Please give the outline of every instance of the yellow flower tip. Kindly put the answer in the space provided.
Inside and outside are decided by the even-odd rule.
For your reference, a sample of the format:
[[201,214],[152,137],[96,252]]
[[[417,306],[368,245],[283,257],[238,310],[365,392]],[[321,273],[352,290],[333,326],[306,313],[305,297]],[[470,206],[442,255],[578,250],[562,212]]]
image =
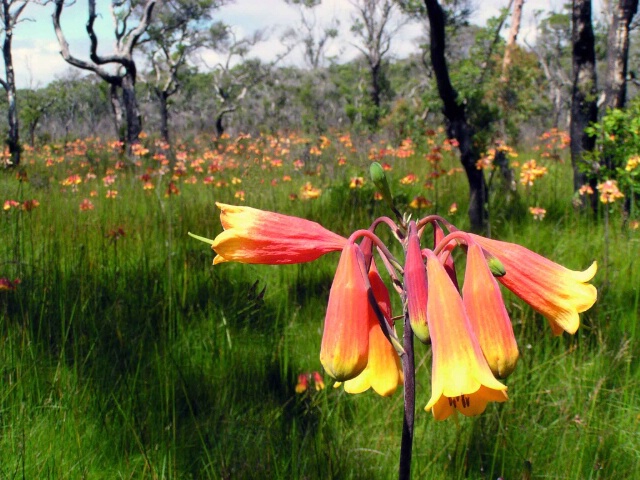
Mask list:
[[215,265],[229,261],[220,255],[216,255],[214,258],[213,263],[213,265]]
[[487,387],[483,385],[476,392],[469,394],[463,394],[450,397],[443,395],[431,400],[425,408],[425,412],[431,410],[435,420],[441,421],[446,419],[456,413],[460,413],[468,417],[480,415],[485,411],[486,407],[489,402],[496,402],[500,403],[508,401],[508,396],[506,392],[506,388],[498,390]]

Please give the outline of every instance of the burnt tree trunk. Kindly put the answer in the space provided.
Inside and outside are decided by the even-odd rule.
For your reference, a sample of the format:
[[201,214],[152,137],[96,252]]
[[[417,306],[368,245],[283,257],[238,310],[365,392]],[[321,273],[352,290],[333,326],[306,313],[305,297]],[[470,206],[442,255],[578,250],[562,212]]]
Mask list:
[[439,94],[444,106],[443,112],[447,120],[447,134],[449,138],[456,139],[458,143],[462,164],[468,179],[469,187],[469,216],[471,227],[474,231],[484,231],[488,221],[487,200],[487,187],[482,170],[476,169],[476,163],[479,157],[473,143],[474,130],[467,120],[465,106],[457,101],[458,94],[451,83],[445,56],[445,19],[444,12],[437,0],[425,0],[430,26],[430,47],[431,61],[436,79]]
[[135,91],[135,74],[128,72],[122,77],[122,99],[124,108],[126,123],[127,144],[130,146],[139,141],[139,136],[142,130],[142,120]]
[[126,141],[124,126],[122,101],[119,94],[119,87],[117,83],[110,83],[110,101],[112,109],[114,127],[119,140],[124,145]]
[[596,178],[592,175],[588,175],[589,164],[584,157],[585,153],[593,151],[595,146],[596,139],[586,134],[584,129],[591,123],[597,121],[597,80],[595,66],[595,43],[591,17],[592,13],[591,0],[573,0],[572,19],[572,46],[573,80],[570,127],[570,148],[574,180],[574,192],[589,181],[595,193],[591,196],[591,207],[597,211]]
[[5,68],[5,80],[1,83],[6,92],[8,107],[7,115],[8,127],[8,133],[6,141],[9,151],[11,164],[17,167],[20,163],[21,148],[19,138],[19,124],[17,107],[15,77],[13,65],[12,54],[13,19],[9,10],[9,6],[5,2],[3,6],[4,39],[2,48]]
[[607,48],[607,71],[605,87],[605,95],[604,106],[607,108],[620,108],[624,107],[626,100],[626,81],[628,61],[629,43],[629,29],[632,18],[636,14],[638,7],[638,0],[619,0],[614,8],[608,35]]

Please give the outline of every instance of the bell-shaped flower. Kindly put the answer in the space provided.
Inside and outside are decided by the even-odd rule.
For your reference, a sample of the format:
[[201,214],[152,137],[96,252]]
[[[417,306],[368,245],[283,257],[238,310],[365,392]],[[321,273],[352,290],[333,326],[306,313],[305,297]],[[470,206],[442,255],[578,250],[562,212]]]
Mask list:
[[444,420],[456,411],[468,416],[478,415],[483,412],[490,401],[503,402],[507,400],[506,387],[495,379],[483,354],[477,338],[473,331],[461,298],[445,269],[433,252],[427,251],[427,271],[429,279],[427,317],[431,336],[433,364],[432,373],[432,395],[424,410],[432,410],[435,419]]
[[486,360],[494,375],[499,378],[506,378],[515,368],[519,354],[511,322],[503,301],[499,286],[488,266],[481,248],[478,244],[470,243],[467,250],[467,261],[462,292],[463,302],[473,330],[476,335]]
[[326,229],[319,224],[305,219],[247,207],[215,203],[221,210],[220,218],[224,231],[217,236],[212,243],[212,249],[218,254],[214,259],[214,264],[230,261],[258,264],[291,264],[311,261],[329,252],[342,250],[348,240]]
[[[377,316],[372,306],[369,304],[369,349],[367,366],[358,376],[344,383],[344,390],[349,393],[355,394],[363,392],[371,388],[381,396],[391,396],[396,390],[398,385],[403,383],[403,374],[400,359],[394,347],[384,334]],[[383,315],[391,330],[393,330],[393,324],[391,318],[391,302],[388,291],[373,262],[368,275],[374,297]]]
[[339,381],[345,381],[353,378],[360,374],[367,365],[369,346],[369,303],[368,294],[370,287],[364,265],[364,256],[358,245],[354,243],[347,243],[342,252],[333,282],[330,291],[321,346],[320,359],[323,366],[329,375]]
[[[456,244],[455,242],[450,242],[443,250],[441,254],[446,254],[446,259],[444,263],[444,267],[457,289],[459,287],[453,258],[451,254],[452,250],[455,248]],[[445,237],[444,231],[441,227],[438,222],[433,222],[434,234],[434,246],[437,246]]]
[[559,335],[564,331],[574,334],[579,326],[579,313],[586,311],[594,304],[597,298],[597,289],[588,282],[596,275],[597,267],[596,261],[586,270],[581,272],[570,270],[517,244],[488,239],[471,233],[473,239],[502,263],[506,271],[505,275],[498,278],[498,281],[527,303],[535,310],[547,318],[554,334]]
[[404,272],[404,285],[406,293],[407,309],[412,330],[419,340],[425,343],[429,341],[429,329],[427,323],[427,273],[425,265],[423,261],[420,245],[420,240],[417,233],[415,223],[411,222],[409,226],[409,230],[407,239]]

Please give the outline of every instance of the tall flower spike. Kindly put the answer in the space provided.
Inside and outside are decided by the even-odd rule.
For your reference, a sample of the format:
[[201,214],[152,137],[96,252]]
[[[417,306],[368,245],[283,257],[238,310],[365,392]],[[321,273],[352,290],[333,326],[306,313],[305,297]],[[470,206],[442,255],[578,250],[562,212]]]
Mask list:
[[462,292],[463,302],[473,330],[476,335],[487,362],[494,375],[499,378],[506,378],[515,368],[519,354],[511,323],[503,301],[499,286],[488,266],[481,248],[478,244],[470,243],[467,250],[467,262]]
[[308,220],[253,208],[216,203],[221,210],[220,218],[224,231],[216,237],[212,243],[212,249],[218,254],[214,259],[214,264],[230,261],[259,264],[291,264],[311,261],[329,252],[342,250],[348,240],[326,229],[319,224]]
[[[401,362],[395,349],[383,333],[380,323],[371,305],[369,305],[368,317],[369,321],[369,349],[367,366],[358,376],[344,383],[344,390],[348,393],[355,394],[363,392],[371,388],[381,396],[391,396],[396,390],[398,385],[403,383],[403,375]],[[391,303],[388,291],[373,262],[368,277],[376,300],[388,324],[393,328],[391,317]]]
[[431,336],[433,361],[432,378],[432,396],[425,408],[432,411],[436,420],[444,420],[456,411],[468,416],[478,415],[484,411],[489,401],[503,402],[507,400],[506,387],[494,378],[473,331],[460,296],[444,268],[434,253],[427,249],[427,271],[429,279],[427,317]]
[[368,292],[370,286],[364,268],[364,257],[358,245],[354,243],[348,243],[343,249],[330,292],[325,321],[321,346],[320,359],[325,370],[335,379],[339,381],[344,381],[352,379],[361,373],[367,365],[369,344],[369,320],[368,311],[369,307]]
[[420,245],[420,240],[418,236],[415,222],[411,221],[409,225],[409,230],[407,240],[404,273],[404,284],[406,293],[408,314],[412,330],[419,340],[425,343],[429,341],[429,329],[427,323],[427,272],[422,257]]
[[597,289],[588,283],[595,275],[597,271],[596,261],[585,271],[572,271],[519,245],[490,239],[472,234],[472,238],[481,246],[501,261],[507,273],[498,279],[502,284],[527,303],[535,310],[547,318],[555,335],[560,335],[563,330],[571,334],[576,332],[580,323],[578,314],[588,310],[597,300]]

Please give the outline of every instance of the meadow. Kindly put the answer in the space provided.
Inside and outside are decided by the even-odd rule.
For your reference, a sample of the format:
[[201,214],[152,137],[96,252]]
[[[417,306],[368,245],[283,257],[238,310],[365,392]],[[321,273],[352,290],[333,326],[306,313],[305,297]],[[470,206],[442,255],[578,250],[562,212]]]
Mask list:
[[[49,479],[191,479],[383,479],[396,477],[402,421],[402,392],[385,399],[372,392],[349,396],[323,373],[318,359],[325,308],[339,254],[330,254],[312,263],[286,266],[212,264],[214,252],[186,232],[213,238],[222,230],[214,202],[246,205],[311,219],[342,235],[368,226],[374,218],[389,213],[366,175],[372,159],[384,165],[400,209],[418,217],[437,212],[461,228],[467,227],[467,184],[456,157],[456,149],[436,130],[412,141],[382,142],[336,134],[318,138],[293,135],[223,138],[196,137],[172,148],[147,136],[132,160],[121,154],[119,145],[95,138],[25,150],[23,167],[0,173],[0,397],[0,478]],[[519,243],[574,270],[584,270],[597,259],[598,302],[582,316],[578,334],[553,337],[547,321],[505,290],[505,298],[522,355],[514,373],[508,378],[509,402],[490,405],[482,416],[437,422],[423,408],[430,396],[430,351],[417,343],[417,405],[412,477],[417,479],[634,478],[640,470],[640,379],[637,323],[640,310],[640,233],[637,218],[623,219],[620,201],[604,205],[606,219],[574,207],[570,164],[561,135],[553,131],[529,152],[509,153],[519,180],[518,192],[505,194],[488,155],[484,164],[493,189],[490,205],[491,237]],[[312,381],[304,392],[297,393],[298,375],[319,371],[325,387]]]

